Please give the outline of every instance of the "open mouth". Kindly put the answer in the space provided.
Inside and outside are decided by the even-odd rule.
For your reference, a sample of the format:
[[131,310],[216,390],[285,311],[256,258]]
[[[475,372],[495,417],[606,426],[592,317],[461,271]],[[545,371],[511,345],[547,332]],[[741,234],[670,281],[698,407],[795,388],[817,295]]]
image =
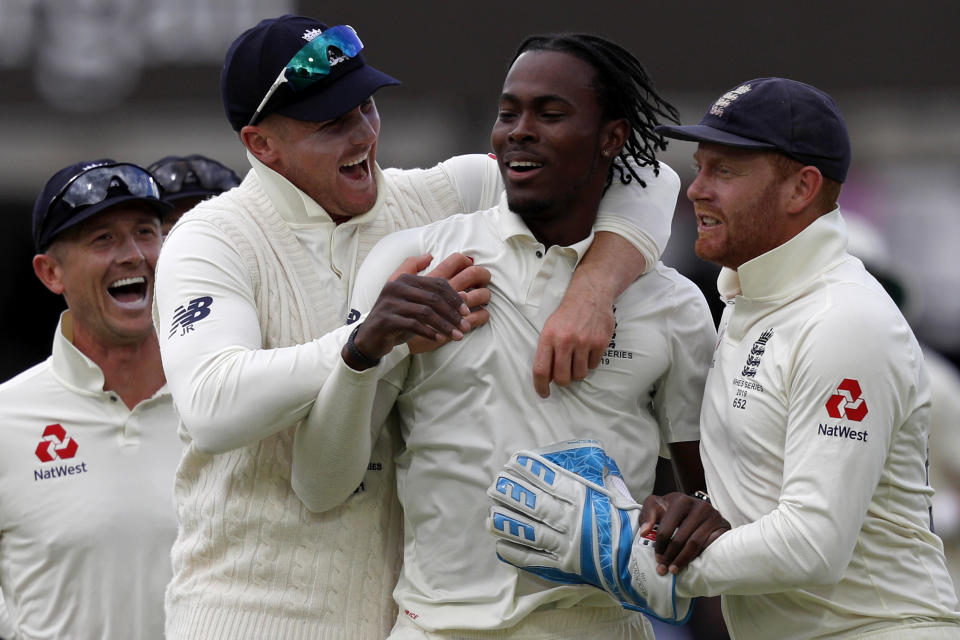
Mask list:
[[721,224],[720,220],[711,216],[705,215],[699,215],[698,218],[699,224],[701,227],[708,228],[720,225]]
[[510,170],[520,173],[526,173],[542,167],[543,163],[532,161],[511,161],[506,164]]
[[141,276],[136,276],[132,277],[124,278],[115,281],[108,286],[108,293],[117,301],[123,303],[129,303],[141,301],[146,298],[147,292],[147,281],[145,277]]
[[354,180],[363,180],[369,175],[368,154],[364,154],[362,157],[352,162],[342,165],[339,169],[340,173],[349,179]]

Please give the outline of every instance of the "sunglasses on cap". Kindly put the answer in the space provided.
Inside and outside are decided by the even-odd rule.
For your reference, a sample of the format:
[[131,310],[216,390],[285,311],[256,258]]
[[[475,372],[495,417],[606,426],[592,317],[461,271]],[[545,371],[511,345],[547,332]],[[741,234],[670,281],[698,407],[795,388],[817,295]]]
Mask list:
[[151,204],[161,213],[169,210],[167,205],[160,200],[160,187],[151,175],[143,168],[133,164],[108,161],[104,163],[80,166],[77,173],[72,175],[48,200],[42,193],[34,207],[34,241],[38,251],[44,250],[56,234],[102,209],[105,202],[138,199]]
[[240,181],[236,173],[218,162],[200,155],[163,159],[151,165],[147,169],[159,184],[162,190],[163,199],[170,199],[183,191],[192,192],[203,191],[212,195],[224,192],[238,185]]
[[107,165],[101,165],[82,172],[70,179],[51,201],[50,208],[59,201],[73,208],[98,204],[106,199],[112,190],[122,190],[130,195],[138,197],[160,199],[160,191],[159,186],[151,174],[139,166],[127,163],[118,163]]
[[[353,28],[348,25],[338,25],[327,29],[303,46],[284,67],[263,98],[247,125],[254,125],[269,100],[281,85],[288,83],[294,91],[303,90],[331,73],[332,67],[343,59],[353,58],[362,50],[363,45]],[[335,47],[343,57],[334,56],[331,63],[328,47]]]

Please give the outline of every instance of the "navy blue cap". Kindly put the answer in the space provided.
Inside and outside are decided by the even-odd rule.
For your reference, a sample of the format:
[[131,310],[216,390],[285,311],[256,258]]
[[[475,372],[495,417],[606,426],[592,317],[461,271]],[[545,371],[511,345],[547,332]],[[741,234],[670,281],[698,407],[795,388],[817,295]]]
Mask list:
[[666,125],[656,127],[656,131],[667,137],[696,142],[706,142],[746,149],[776,150],[806,165],[817,167],[824,176],[841,183],[845,180],[851,159],[851,147],[847,127],[836,103],[828,94],[808,84],[783,78],[758,78],[742,83],[724,94],[715,102],[697,125],[678,126]]
[[[227,117],[236,132],[247,125],[278,75],[302,47],[319,33],[327,29],[327,25],[309,17],[286,15],[265,20],[243,33],[233,42],[226,55],[220,78],[222,100]],[[295,91],[286,83],[280,86],[264,107],[262,114],[278,113],[298,120],[318,122],[334,119],[355,108],[383,86],[399,84],[399,81],[366,64],[361,53],[332,67],[330,75],[299,91]]]
[[[47,182],[35,201],[32,213],[32,232],[35,248],[38,253],[45,251],[58,234],[115,205],[135,203],[141,203],[150,207],[161,217],[170,212],[174,206],[159,200],[160,188],[147,170],[131,163],[117,162],[110,158],[76,163],[57,171]],[[91,177],[91,181],[84,181],[85,176]]]

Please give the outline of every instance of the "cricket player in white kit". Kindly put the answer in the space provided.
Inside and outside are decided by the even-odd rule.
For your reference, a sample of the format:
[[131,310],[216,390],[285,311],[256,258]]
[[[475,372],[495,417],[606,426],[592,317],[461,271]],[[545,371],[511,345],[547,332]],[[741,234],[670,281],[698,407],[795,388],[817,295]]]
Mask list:
[[[237,38],[227,55],[221,81],[225,109],[247,150],[252,168],[238,187],[205,202],[184,216],[168,235],[158,267],[157,304],[162,356],[188,445],[177,476],[176,497],[180,529],[173,553],[174,576],[167,593],[167,637],[171,639],[371,639],[385,637],[397,614],[390,595],[399,571],[401,524],[395,497],[394,446],[388,435],[376,442],[373,459],[343,491],[330,489],[345,477],[339,470],[354,459],[341,445],[355,436],[326,429],[323,413],[311,410],[350,330],[335,331],[348,319],[350,290],[357,269],[375,242],[391,231],[429,223],[457,212],[493,206],[501,189],[494,160],[485,156],[459,157],[427,170],[380,170],[375,161],[380,122],[372,93],[397,81],[365,63],[356,31],[345,25],[331,27],[307,17],[284,16],[263,21]],[[588,255],[578,272],[594,274],[585,281],[605,286],[588,293],[602,318],[608,317],[617,282],[628,283],[642,270],[637,263],[655,264],[669,234],[670,210],[646,207],[642,188],[620,184],[611,188],[594,229],[625,235],[638,250],[599,252],[593,268]],[[322,429],[324,446],[304,461],[323,470],[324,495],[304,506],[291,485],[291,467],[298,458],[297,427],[302,422]],[[609,233],[597,233],[618,247],[627,242]],[[360,454],[365,461],[370,455],[369,443]]]
[[930,388],[919,345],[895,304],[859,260],[847,254],[845,228],[836,201],[850,162],[850,144],[845,124],[833,99],[810,85],[779,78],[761,78],[740,84],[716,101],[698,125],[660,127],[665,136],[698,142],[696,178],[687,190],[698,219],[697,255],[723,265],[717,287],[727,302],[705,394],[701,422],[701,451],[712,502],[733,525],[685,569],[673,564],[677,546],[667,551],[672,506],[652,497],[645,502],[641,534],[660,519],[656,562],[644,544],[634,544],[632,561],[677,573],[678,596],[723,595],[724,616],[732,638],[792,640],[815,638],[940,639],[960,637],[960,613],[939,540],[930,530],[931,491],[926,475]]
[[17,639],[94,638],[106,640],[163,639],[163,593],[171,574],[169,555],[176,533],[171,487],[183,447],[176,434],[177,417],[164,378],[151,313],[154,266],[161,246],[161,217],[172,208],[160,200],[159,188],[145,168],[106,159],[70,165],[52,176],[34,206],[35,274],[50,291],[63,295],[69,309],[61,315],[52,343],[52,356],[0,385],[0,582]]
[[[650,205],[665,213],[674,207],[680,182],[673,170],[636,150],[658,146],[652,123],[620,115],[627,104],[668,111],[629,52],[599,38],[576,35],[525,41],[505,81],[492,138],[507,190],[497,207],[391,235],[376,246],[359,274],[353,303],[360,313],[383,306],[386,293],[376,298],[392,266],[409,253],[464,253],[491,271],[490,322],[457,342],[394,364],[394,354],[366,351],[367,321],[356,330],[354,347],[372,361],[387,355],[381,364],[357,372],[355,355],[347,350],[316,406],[338,430],[363,433],[383,420],[396,401],[404,444],[397,460],[398,490],[404,513],[404,564],[394,595],[401,610],[391,638],[652,638],[648,622],[595,589],[580,585],[563,585],[527,575],[493,558],[493,540],[481,528],[487,514],[485,490],[507,451],[576,436],[602,438],[629,454],[631,489],[646,496],[652,488],[660,448],[694,451],[693,461],[684,456],[677,470],[692,489],[702,487],[696,448],[700,395],[715,337],[704,298],[692,283],[661,264],[636,281],[614,302],[617,329],[600,366],[586,379],[541,399],[532,392],[525,363],[533,356],[541,327],[561,299],[576,266],[594,238],[590,230],[604,184],[629,136],[631,154],[648,165],[634,170]],[[611,92],[626,96],[620,104],[606,103]]]

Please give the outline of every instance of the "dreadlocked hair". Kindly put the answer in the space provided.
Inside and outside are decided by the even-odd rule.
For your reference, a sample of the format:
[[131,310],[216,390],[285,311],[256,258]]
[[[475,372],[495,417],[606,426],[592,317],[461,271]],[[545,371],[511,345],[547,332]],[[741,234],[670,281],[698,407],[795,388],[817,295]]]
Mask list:
[[523,52],[541,50],[569,53],[588,63],[596,71],[593,83],[603,115],[606,120],[625,118],[631,127],[629,137],[611,166],[606,181],[605,188],[611,184],[615,171],[619,174],[619,178],[625,185],[635,178],[643,187],[647,186],[626,159],[632,158],[638,166],[653,166],[655,175],[659,175],[659,163],[656,158],[657,150],[666,150],[668,140],[654,130],[660,123],[658,116],[680,125],[678,110],[657,93],[649,76],[638,60],[626,49],[601,37],[587,34],[549,34],[529,37],[522,42],[514,55],[511,65]]

